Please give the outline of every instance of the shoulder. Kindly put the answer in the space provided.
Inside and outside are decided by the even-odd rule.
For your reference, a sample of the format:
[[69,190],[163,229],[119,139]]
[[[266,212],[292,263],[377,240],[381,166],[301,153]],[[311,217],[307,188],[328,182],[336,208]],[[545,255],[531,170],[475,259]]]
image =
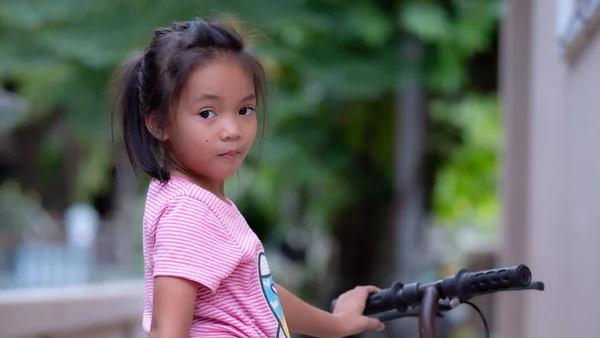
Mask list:
[[146,202],[146,209],[150,214],[154,214],[152,218],[157,219],[161,217],[166,212],[172,212],[176,210],[183,213],[195,213],[199,212],[217,214],[220,208],[219,200],[216,196],[204,189],[186,180],[177,178],[173,178],[168,182],[163,184],[156,180],[152,180],[149,187]]
[[235,227],[236,223],[231,215],[232,206],[220,199],[210,192],[184,179],[171,179],[167,184],[161,184],[157,181],[153,181],[150,185],[147,202],[147,211],[149,211],[148,205],[153,203],[155,212],[148,214],[148,222],[155,231],[175,231],[188,233],[197,233],[206,236],[211,233],[223,239],[227,237],[231,240],[237,242]]

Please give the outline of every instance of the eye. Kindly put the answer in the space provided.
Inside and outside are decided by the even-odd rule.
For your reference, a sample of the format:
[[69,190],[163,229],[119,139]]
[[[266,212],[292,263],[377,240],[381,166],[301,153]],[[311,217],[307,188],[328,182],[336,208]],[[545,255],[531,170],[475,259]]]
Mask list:
[[255,110],[254,108],[250,107],[244,107],[246,108],[242,108],[239,112],[240,115],[252,115]]
[[206,119],[211,119],[215,117],[217,115],[211,110],[203,110],[205,111],[201,111],[198,115],[203,118]]

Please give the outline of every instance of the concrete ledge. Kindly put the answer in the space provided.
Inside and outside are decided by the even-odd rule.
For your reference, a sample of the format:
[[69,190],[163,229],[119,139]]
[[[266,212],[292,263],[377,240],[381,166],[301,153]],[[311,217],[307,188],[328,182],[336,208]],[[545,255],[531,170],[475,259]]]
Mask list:
[[143,281],[133,281],[129,282],[118,282],[50,289],[29,289],[0,291],[0,338],[35,337],[51,337],[55,335],[62,337],[72,336],[83,337],[138,337],[141,329],[141,322],[144,299],[145,286]]

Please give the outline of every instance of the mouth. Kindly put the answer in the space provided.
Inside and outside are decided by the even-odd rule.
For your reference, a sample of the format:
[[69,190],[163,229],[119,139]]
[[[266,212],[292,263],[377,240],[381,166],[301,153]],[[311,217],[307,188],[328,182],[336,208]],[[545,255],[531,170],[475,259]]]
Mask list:
[[237,157],[241,152],[236,150],[231,150],[225,153],[220,154],[219,156],[222,157],[229,159],[232,159]]

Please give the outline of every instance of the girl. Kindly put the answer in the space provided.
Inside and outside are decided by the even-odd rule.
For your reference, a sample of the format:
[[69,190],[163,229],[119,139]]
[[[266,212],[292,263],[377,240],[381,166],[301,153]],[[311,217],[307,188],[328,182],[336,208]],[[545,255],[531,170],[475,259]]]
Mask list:
[[143,241],[145,263],[146,299],[142,325],[151,338],[208,337],[290,337],[289,331],[320,337],[335,337],[351,335],[370,329],[383,330],[383,323],[362,315],[367,295],[379,289],[372,286],[357,287],[341,296],[333,313],[322,311],[305,303],[280,286],[274,284],[262,245],[234,204],[224,193],[224,181],[235,174],[253,143],[257,129],[256,108],[259,102],[264,109],[266,105],[265,73],[259,61],[246,50],[244,40],[232,29],[216,21],[197,20],[189,23],[176,23],[170,28],[159,28],[144,52],[132,58],[123,68],[118,79],[117,103],[124,140],[130,161],[151,177],[144,214]]

